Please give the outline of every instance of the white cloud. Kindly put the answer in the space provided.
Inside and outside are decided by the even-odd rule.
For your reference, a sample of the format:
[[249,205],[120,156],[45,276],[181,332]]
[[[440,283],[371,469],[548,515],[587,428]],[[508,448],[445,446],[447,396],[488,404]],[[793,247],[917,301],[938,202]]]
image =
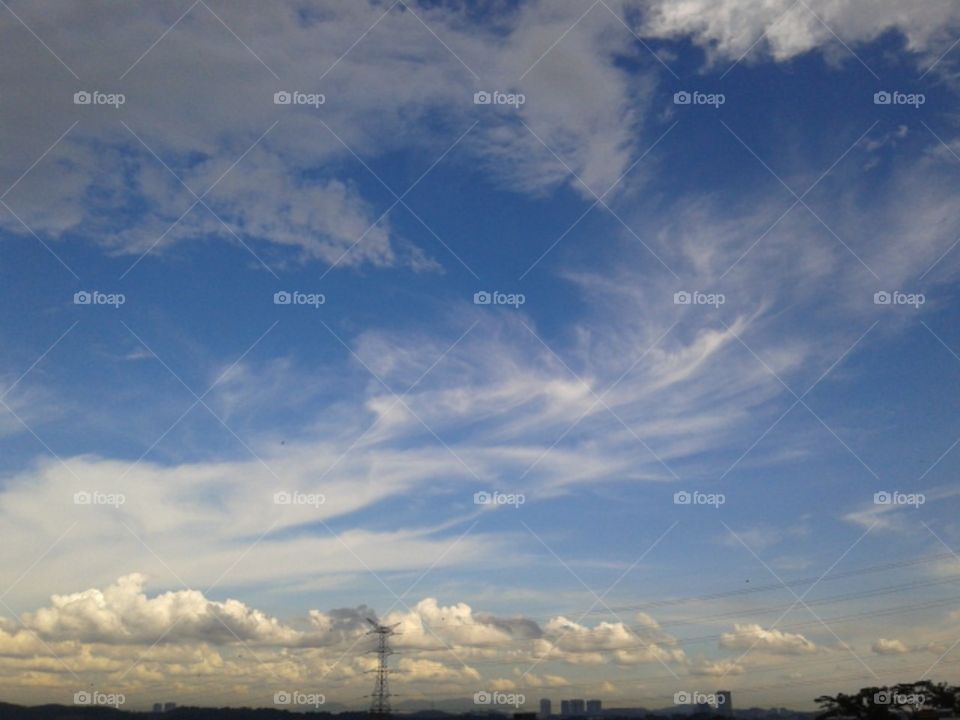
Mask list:
[[601,622],[592,627],[558,616],[549,620],[544,627],[545,638],[535,642],[536,652],[542,657],[561,659],[576,663],[599,664],[606,661],[606,653],[611,653],[616,662],[623,665],[632,665],[656,662],[668,662],[681,663],[685,661],[685,653],[676,644],[674,639],[661,631],[655,622],[651,629],[656,630],[656,638],[648,637],[647,627],[642,626],[636,630],[620,622]]
[[[528,316],[507,320],[457,305],[457,332],[369,329],[349,339],[354,350],[399,393],[419,378],[474,317],[479,326],[404,399],[414,413],[375,383],[313,417],[302,401],[334,383],[282,360],[240,365],[210,397],[231,423],[250,424],[249,445],[264,460],[203,457],[135,466],[114,457],[65,456],[62,464],[44,461],[5,479],[0,494],[0,567],[16,577],[27,553],[68,531],[64,541],[7,600],[22,609],[57,588],[52,604],[22,616],[80,670],[122,672],[134,658],[96,645],[146,642],[170,619],[183,619],[167,639],[191,647],[157,649],[130,676],[145,682],[196,675],[226,678],[222,692],[257,680],[257,663],[231,655],[232,632],[253,644],[298,648],[294,656],[266,651],[268,671],[300,681],[328,670],[335,681],[363,682],[368,661],[338,660],[326,650],[361,639],[368,608],[311,611],[302,630],[238,601],[216,601],[192,589],[145,595],[140,572],[148,570],[165,588],[200,587],[229,568],[227,583],[253,592],[325,591],[377,572],[526,562],[514,539],[495,532],[467,536],[451,550],[449,528],[468,514],[480,480],[518,478],[532,497],[549,498],[586,484],[670,479],[669,469],[716,469],[709,453],[745,450],[763,429],[785,389],[733,335],[743,337],[777,376],[816,378],[860,332],[876,282],[800,207],[737,265],[724,324],[672,306],[673,279],[626,252],[608,267],[579,263],[567,274],[590,308],[563,331],[544,338],[564,359],[556,359],[530,331],[543,332]],[[129,105],[117,116],[84,114],[76,130],[27,176],[8,200],[39,234],[95,238],[114,252],[142,252],[193,202],[193,198],[115,119],[123,117],[198,193],[210,186],[278,116],[280,124],[211,193],[207,201],[272,264],[297,260],[333,262],[370,228],[341,264],[435,269],[435,262],[399,237],[390,216],[371,228],[391,198],[308,110],[279,111],[269,100],[279,84],[200,6],[131,72]],[[599,193],[638,155],[651,79],[624,73],[623,60],[653,62],[602,5],[595,8],[522,82],[519,77],[581,14],[583,3],[525,4],[493,28],[472,28],[445,7],[419,11],[487,83],[525,91],[529,101],[513,116],[486,117],[447,162],[480,162],[509,187],[536,194],[567,184],[589,200],[591,196],[518,120],[524,121]],[[363,159],[384,158],[399,146],[418,148],[428,162],[453,140],[395,131],[438,116],[463,129],[477,117],[469,72],[411,16],[397,9],[331,72],[322,117]],[[443,682],[472,681],[475,673],[447,658],[449,644],[463,658],[549,659],[587,666],[688,662],[680,645],[649,616],[588,626],[559,616],[545,622],[499,617],[429,598],[387,616],[401,625],[411,678]],[[865,200],[844,170],[819,211],[885,281],[908,283],[943,254],[956,237],[953,159],[936,149],[893,161],[890,183]],[[762,193],[730,206],[723,198],[695,197],[656,212],[635,192],[629,223],[688,282],[709,288],[782,211],[782,198]],[[294,4],[272,16],[226,5],[225,18],[291,87],[310,85],[381,13],[379,6],[343,1],[320,16]],[[117,56],[132,61],[177,18],[167,6],[132,12],[96,4],[77,10],[14,5],[89,82],[113,83]],[[0,177],[13,181],[64,130],[75,82],[22,28],[8,22],[0,39],[25,65],[4,64],[0,78],[17,96],[0,110],[0,121],[24,139],[0,160]],[[770,27],[769,51],[781,60],[834,41],[801,7],[774,27],[777,3],[654,4],[648,31],[666,38],[688,34],[732,58]],[[810,2],[852,44],[899,26],[919,52],[939,47],[939,30],[955,20],[955,6],[938,3],[901,17],[885,2],[872,17]],[[38,685],[62,670],[30,634],[5,623],[0,643],[19,664],[0,658],[0,667]],[[803,636],[747,623],[722,636],[721,647],[779,654],[813,654],[818,646]],[[388,513],[395,526],[369,530],[357,516],[381,504],[428,495],[450,501],[455,521],[434,524]],[[209,236],[234,243],[232,234],[199,206],[158,247]],[[798,327],[782,338],[770,322],[785,306],[823,312],[824,306],[844,330]],[[278,452],[260,410],[278,405],[304,413],[304,429]],[[120,509],[76,507],[72,493],[92,489],[126,494]],[[324,494],[323,505],[274,506],[276,490]],[[691,673],[714,676],[743,672],[732,660],[690,662]],[[91,54],[82,43],[107,22],[113,53]],[[776,544],[785,531],[758,527],[744,537],[752,547]],[[898,132],[865,142],[870,161],[891,143],[915,138]],[[956,259],[947,255],[930,277],[943,287],[955,277]],[[804,437],[791,436],[776,457],[802,457]],[[846,518],[863,524],[895,517],[875,508]],[[417,417],[442,432],[456,456],[430,438]],[[567,680],[545,672],[530,684],[561,688]],[[793,174],[815,178],[823,168],[796,167]],[[336,540],[321,524],[337,520],[343,527]],[[628,369],[615,392],[595,400]],[[115,215],[144,205],[136,220]],[[44,76],[20,83],[25,67]],[[578,249],[596,260],[595,246]]]
[[520,669],[515,669],[515,674],[522,677],[524,684],[531,687],[544,688],[560,688],[568,686],[571,683],[567,679],[559,675],[545,674],[540,675],[528,672],[521,673]]
[[754,551],[759,552],[769,548],[774,547],[789,539],[795,540],[806,536],[810,533],[809,517],[804,522],[786,527],[765,525],[744,529],[735,530],[736,536],[728,532],[723,534],[722,539],[723,543],[732,547],[742,548],[744,543]]
[[690,670],[692,675],[704,677],[716,677],[725,678],[729,676],[734,676],[742,674],[745,670],[743,664],[731,659],[715,660],[707,660],[701,659],[694,663]]
[[475,617],[471,608],[462,602],[452,606],[440,606],[434,598],[426,598],[407,610],[394,611],[383,618],[386,624],[400,623],[397,632],[401,634],[396,643],[399,647],[427,649],[440,649],[450,646],[486,646],[497,647],[508,643],[513,639],[510,632],[490,622],[484,622]]
[[[297,627],[236,600],[216,601],[195,590],[148,593],[143,574],[121,577],[103,589],[94,588],[53,597],[48,605],[22,614],[18,621],[0,622],[0,687],[6,687],[6,678],[16,677],[19,684],[12,698],[44,697],[43,693],[71,691],[77,676],[104,688],[121,687],[134,703],[146,703],[159,685],[171,693],[181,690],[189,697],[206,697],[207,704],[224,694],[223,704],[262,703],[261,696],[271,696],[277,685],[308,689],[322,676],[324,691],[331,701],[344,701],[366,689],[375,660],[368,651],[373,645],[366,621],[374,613],[367,607],[309,611],[309,623]],[[541,629],[534,621],[475,612],[463,602],[443,605],[434,598],[423,598],[409,609],[390,613],[381,621],[401,623],[390,643],[399,653],[393,667],[401,672],[405,695],[438,687],[455,694],[469,694],[479,688],[506,690],[566,688],[570,681],[554,672],[524,673],[539,657],[545,636],[557,641],[551,663],[586,664],[626,663],[653,662],[656,657],[682,663],[682,652],[651,646],[649,656],[625,661],[620,652],[638,639],[619,623],[600,623],[590,628],[556,616]],[[481,666],[513,665],[512,677],[485,674]],[[557,636],[571,629],[576,635],[569,644]],[[641,625],[655,631],[659,626],[647,615]],[[675,642],[664,634],[666,644]]]
[[829,0],[811,0],[805,3],[795,3],[790,0],[695,0],[681,3],[664,0],[652,0],[640,4],[642,18],[641,31],[646,35],[675,38],[688,36],[706,49],[711,58],[733,61],[748,53],[756,56],[767,54],[780,62],[812,50],[830,48],[832,57],[849,57],[850,62],[857,63],[839,43],[855,46],[871,42],[890,30],[903,34],[909,51],[935,57],[936,51],[949,45],[950,29],[960,23],[960,10],[951,0],[932,0],[907,12],[903,4],[894,0],[879,0],[870,3],[868,13],[860,3],[836,3]]
[[[368,458],[365,462],[384,462],[397,470],[371,476],[353,460],[338,466],[338,473],[318,484],[315,467],[332,465],[343,451],[323,446],[284,449],[282,455],[262,454],[266,466],[259,461],[203,462],[164,466],[146,462],[135,464],[92,457],[65,458],[63,462],[45,461],[11,479],[3,486],[0,516],[9,531],[0,556],[0,565],[18,568],[21,555],[42,537],[51,544],[67,530],[58,552],[33,571],[31,587],[19,586],[16,597],[38,589],[113,580],[118,569],[147,570],[169,588],[185,584],[203,587],[219,577],[232,586],[293,585],[326,573],[332,582],[342,574],[428,566],[436,560],[440,566],[495,555],[483,535],[468,536],[451,548],[452,538],[433,537],[434,528],[373,532],[359,527],[342,529],[336,538],[320,524],[408,491],[435,473],[456,477],[467,473],[445,450],[429,450],[416,461],[414,453],[401,453],[392,460]],[[74,504],[76,492],[124,496],[121,506]],[[276,504],[275,492],[300,493],[305,503]],[[144,557],[141,541],[153,550]],[[324,498],[322,503],[307,503],[310,497]],[[308,532],[282,532],[313,527]]]
[[[5,24],[0,40],[20,62],[6,63],[0,78],[13,91],[0,119],[22,139],[0,163],[0,177],[12,184],[76,119],[79,125],[22,180],[6,200],[35,232],[55,241],[66,233],[103,244],[114,252],[136,254],[210,236],[237,245],[234,233],[273,266],[296,260],[436,269],[438,262],[396,235],[389,216],[377,222],[387,205],[364,198],[367,190],[341,179],[345,171],[379,187],[379,181],[362,166],[400,146],[423,148],[424,169],[477,119],[481,124],[445,162],[461,162],[471,154],[511,186],[535,193],[572,180],[566,168],[517,121],[496,115],[497,108],[473,106],[473,91],[480,87],[523,90],[529,101],[516,113],[596,191],[601,192],[619,176],[635,150],[636,104],[650,84],[629,76],[615,61],[634,52],[632,35],[600,6],[521,81],[520,76],[583,12],[579,2],[533,4],[480,24],[447,7],[398,6],[386,13],[379,3],[328,2],[321,16],[297,1],[273,6],[268,14],[255,4],[234,3],[216,10],[230,31],[203,5],[195,7],[168,33],[177,16],[169,6],[121,7],[108,3],[89,3],[81,15],[63,6],[14,3],[18,14],[84,79],[77,81],[18,24]],[[87,87],[126,93],[122,109],[72,105],[73,92]],[[273,105],[273,94],[281,89],[323,93],[327,101],[319,108]],[[419,125],[438,114],[450,120],[452,134],[441,139]],[[108,45],[86,43],[106,22],[114,29]],[[204,200],[226,225],[200,204],[171,227],[207,188]],[[6,214],[1,220],[12,233],[27,231]],[[156,37],[163,39],[118,81]],[[415,11],[446,44],[446,48],[412,15]],[[352,41],[370,32],[348,53]],[[162,165],[168,164],[187,188]]]
[[904,654],[910,652],[909,648],[900,640],[894,639],[879,638],[870,648],[874,653],[887,655],[888,654]]
[[120,578],[104,590],[92,589],[67,595],[53,595],[50,606],[24,615],[22,619],[26,627],[49,639],[63,640],[72,639],[84,642],[150,644],[162,637],[169,643],[185,638],[195,641],[217,643],[240,641],[275,644],[296,644],[301,634],[272,618],[235,600],[220,602],[211,601],[195,590],[168,592],[150,599],[143,590],[147,579],[138,573]]
[[[896,492],[908,499],[912,497],[920,504],[877,503],[871,496],[856,509],[843,515],[844,520],[862,527],[902,534],[915,534],[919,532],[915,517],[919,508],[924,506],[927,502],[935,502],[947,500],[960,496],[960,489],[949,486],[936,486],[907,492],[893,489],[883,490],[883,492]],[[955,563],[948,561],[942,568],[949,574],[955,573]]]
[[475,669],[465,666],[459,668],[428,659],[418,659],[400,658],[397,669],[413,682],[422,681],[434,683],[476,681],[480,679],[480,673]]
[[740,650],[752,649],[757,652],[764,653],[793,655],[800,654],[808,654],[817,652],[817,646],[801,634],[785,632],[775,629],[766,629],[758,624],[735,624],[733,632],[722,633],[718,646],[725,649]]
[[483,128],[476,149],[491,171],[524,191],[540,192],[565,184],[592,202],[595,194],[602,194],[622,176],[637,148],[637,139],[642,126],[642,108],[655,83],[640,73],[629,74],[616,65],[627,59],[651,60],[637,44],[629,31],[601,4],[586,13],[583,3],[565,1],[528,4],[518,13],[512,31],[498,43],[495,63],[484,75],[495,88],[519,88],[528,99],[518,112],[500,113],[497,123]]

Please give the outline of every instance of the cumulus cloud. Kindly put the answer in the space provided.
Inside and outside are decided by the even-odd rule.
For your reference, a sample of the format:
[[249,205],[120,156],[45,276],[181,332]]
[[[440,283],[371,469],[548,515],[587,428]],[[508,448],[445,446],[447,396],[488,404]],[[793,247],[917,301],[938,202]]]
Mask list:
[[877,654],[888,655],[904,654],[910,652],[909,648],[901,640],[893,639],[879,638],[871,647],[872,651]]
[[619,664],[632,665],[656,662],[684,662],[686,658],[683,650],[677,647],[674,639],[661,632],[657,633],[656,641],[645,637],[643,624],[637,630],[620,622],[601,622],[592,627],[578,623],[562,616],[549,619],[544,627],[545,637],[535,643],[536,652],[543,657],[554,657],[581,664],[599,664],[606,661],[606,653],[610,653]]
[[546,688],[559,688],[568,686],[571,682],[562,676],[551,674],[538,674],[527,672],[522,673],[519,669],[515,669],[515,674],[522,677],[524,684],[531,687]]
[[476,669],[465,666],[459,668],[429,659],[417,659],[401,658],[398,664],[398,670],[412,681],[425,681],[433,683],[476,681],[480,679],[480,674]]
[[376,611],[364,605],[356,608],[344,608],[334,609],[326,612],[315,609],[309,611],[309,619],[311,626],[319,632],[321,637],[330,639],[330,644],[355,639],[370,629],[369,620],[377,621]]
[[[101,590],[97,588],[52,597],[48,606],[21,614],[19,626],[48,640],[114,645],[165,643],[198,643],[216,645],[244,643],[293,647],[320,647],[350,643],[369,631],[368,620],[378,621],[374,610],[366,606],[328,610],[310,609],[306,628],[298,629],[237,600],[214,601],[198,590],[166,591],[150,597],[146,592],[147,578],[140,572],[124,576]],[[382,623],[397,626],[392,644],[405,653],[470,648],[509,650],[522,646],[531,647],[547,638],[562,652],[585,653],[630,650],[641,641],[642,625],[636,632],[621,623],[602,622],[590,628],[561,617],[551,618],[542,629],[536,621],[523,618],[504,618],[488,613],[477,613],[464,602],[444,606],[428,596],[407,609],[391,611],[382,618]],[[654,619],[645,615],[645,626],[656,631],[658,643],[676,646],[676,640],[659,629]],[[17,624],[6,620],[1,628],[12,635],[19,631]],[[547,674],[538,680],[547,685],[562,681]]]
[[471,607],[464,603],[448,606],[441,606],[435,598],[425,598],[408,610],[396,611],[387,615],[383,621],[388,624],[399,623],[397,632],[401,634],[397,641],[398,646],[425,649],[439,649],[449,646],[500,647],[511,642],[513,638],[510,626],[499,626],[490,620],[484,621],[475,616]]
[[144,591],[146,577],[140,574],[132,574],[121,578],[103,590],[92,589],[66,595],[53,595],[50,606],[23,615],[24,626],[48,639],[71,639],[84,642],[149,644],[163,638],[167,643],[185,640],[217,644],[238,641],[274,644],[296,644],[301,634],[277,620],[236,600],[220,602],[208,600],[200,591],[190,590],[168,592],[149,599]]
[[[234,695],[228,702],[247,702],[277,683],[292,687],[306,687],[320,676],[331,694],[354,693],[366,685],[374,662],[366,619],[374,614],[368,606],[310,611],[306,623],[295,626],[236,600],[217,601],[196,590],[147,593],[145,576],[131,573],[106,586],[52,597],[49,605],[23,613],[17,620],[0,622],[0,688],[10,673],[15,673],[21,683],[18,697],[44,688],[68,686],[79,672],[105,687],[123,686],[130,698],[147,699],[157,684],[207,698]],[[531,620],[477,612],[464,603],[441,604],[434,598],[423,598],[409,610],[387,613],[382,621],[401,623],[390,643],[399,653],[394,667],[402,673],[405,692],[416,694],[427,688],[443,688],[455,693],[482,687],[504,691],[569,687],[569,680],[553,671],[529,672],[548,642],[555,649],[551,661],[576,665],[613,663],[630,665],[659,660],[683,662],[682,652],[650,646],[646,657],[637,652],[625,659],[637,637],[621,624],[602,622],[590,627],[556,616],[542,626]],[[475,658],[483,665],[513,666],[511,676],[489,674],[471,664]],[[32,672],[49,673],[46,681],[38,684]],[[657,623],[648,616],[645,625],[655,628]],[[573,631],[569,642],[559,637]]]
[[785,632],[775,629],[765,629],[760,624],[735,624],[733,632],[722,633],[718,646],[725,649],[740,650],[752,649],[757,652],[790,655],[817,653],[817,646],[801,634]]
[[743,664],[733,659],[712,660],[700,659],[692,664],[690,668],[691,675],[705,677],[718,677],[723,678],[742,674],[745,670]]

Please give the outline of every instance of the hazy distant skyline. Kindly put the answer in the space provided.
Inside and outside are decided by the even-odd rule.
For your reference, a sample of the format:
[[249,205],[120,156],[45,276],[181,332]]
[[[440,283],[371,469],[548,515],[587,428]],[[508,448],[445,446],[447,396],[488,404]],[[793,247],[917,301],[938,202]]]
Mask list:
[[676,691],[732,690],[736,706],[812,708],[815,695],[925,677],[958,682],[960,528],[959,524],[960,252],[959,5],[948,0],[916,3],[810,0],[555,0],[540,2],[247,2],[0,3],[0,300],[0,701],[69,703],[78,689],[123,693],[131,709],[157,702],[270,705],[276,691],[322,692],[328,703],[361,708],[372,686],[366,617],[397,624],[397,702],[444,700],[495,690],[538,698],[602,697],[607,705],[668,706]]

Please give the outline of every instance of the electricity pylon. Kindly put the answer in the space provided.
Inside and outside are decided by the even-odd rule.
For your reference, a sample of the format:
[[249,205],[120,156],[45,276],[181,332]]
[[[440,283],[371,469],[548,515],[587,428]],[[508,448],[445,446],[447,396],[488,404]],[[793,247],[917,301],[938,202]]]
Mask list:
[[387,638],[394,634],[394,629],[400,622],[389,626],[381,625],[370,619],[366,620],[373,628],[366,634],[371,635],[377,635],[377,647],[375,651],[378,657],[378,664],[375,672],[375,681],[374,690],[371,696],[370,718],[388,718],[391,712],[388,676],[390,672],[387,661],[389,656],[394,653],[387,643]]

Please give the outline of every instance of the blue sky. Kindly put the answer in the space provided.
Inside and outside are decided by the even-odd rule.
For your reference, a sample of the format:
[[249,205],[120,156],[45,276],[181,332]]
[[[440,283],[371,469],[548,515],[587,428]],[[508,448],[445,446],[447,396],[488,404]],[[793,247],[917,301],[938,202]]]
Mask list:
[[[0,33],[12,59],[0,71],[1,333],[0,508],[4,530],[0,684],[4,697],[23,702],[69,701],[81,687],[124,693],[133,708],[170,695],[184,702],[268,704],[279,689],[324,692],[331,704],[362,706],[368,685],[364,616],[400,622],[398,700],[414,705],[492,690],[542,697],[602,696],[608,705],[670,706],[675,691],[733,689],[736,704],[811,707],[815,695],[922,676],[955,681],[957,526],[958,257],[957,8],[932,1],[906,19],[894,4],[645,2],[281,4],[267,14],[239,4],[173,3],[132,8],[9,4]],[[476,91],[523,94],[520,106],[474,104]],[[322,105],[274,104],[275,92],[323,93]],[[276,292],[322,293],[322,305],[275,304]],[[73,103],[82,92],[123,93],[121,106]],[[75,292],[122,294],[122,305],[75,303]],[[523,504],[476,505],[475,492],[522,495]],[[475,303],[476,292],[522,295],[522,305]],[[678,491],[720,497],[719,505],[676,504]],[[722,97],[722,105],[676,103],[681,92]],[[877,104],[878,91],[918,97],[914,104]],[[877,504],[874,494],[897,491],[895,504]],[[678,305],[677,292],[713,301]],[[316,501],[277,503],[276,492]]]

